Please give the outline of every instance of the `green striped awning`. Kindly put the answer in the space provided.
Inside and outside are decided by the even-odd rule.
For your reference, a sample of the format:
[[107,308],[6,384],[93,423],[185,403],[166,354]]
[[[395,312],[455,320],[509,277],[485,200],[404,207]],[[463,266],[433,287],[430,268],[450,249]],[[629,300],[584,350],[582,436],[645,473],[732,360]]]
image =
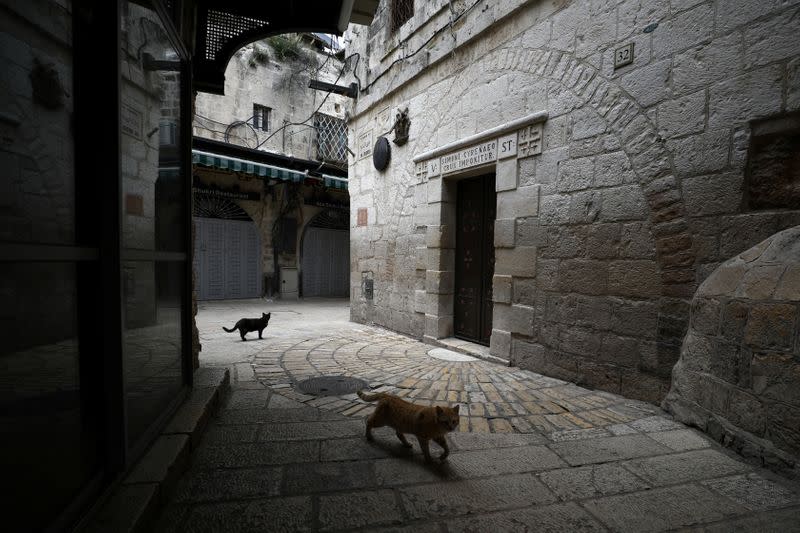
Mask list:
[[[246,173],[254,176],[274,178],[279,180],[303,183],[308,177],[303,172],[227,156],[196,150],[192,150],[192,160],[193,164],[207,167]],[[323,174],[322,179],[326,187],[337,189],[348,190],[348,179]]]

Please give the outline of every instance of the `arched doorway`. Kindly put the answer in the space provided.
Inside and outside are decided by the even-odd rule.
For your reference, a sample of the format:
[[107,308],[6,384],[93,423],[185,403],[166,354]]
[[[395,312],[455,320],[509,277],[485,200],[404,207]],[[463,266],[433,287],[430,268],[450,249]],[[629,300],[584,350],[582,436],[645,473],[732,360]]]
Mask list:
[[347,297],[349,293],[349,215],[347,211],[329,210],[317,214],[307,225],[302,240],[301,257],[302,297]]
[[197,300],[249,298],[261,297],[262,290],[261,241],[258,229],[255,224],[243,209],[228,199],[220,198],[213,195],[196,193],[194,197],[193,218],[195,224],[194,241],[194,266],[196,277]]

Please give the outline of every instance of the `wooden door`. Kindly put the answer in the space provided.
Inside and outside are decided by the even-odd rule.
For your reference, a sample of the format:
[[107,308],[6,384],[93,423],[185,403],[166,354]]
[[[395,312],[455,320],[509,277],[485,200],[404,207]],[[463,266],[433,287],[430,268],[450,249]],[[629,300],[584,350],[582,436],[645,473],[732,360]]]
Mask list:
[[454,322],[454,331],[456,337],[485,345],[489,344],[492,326],[492,280],[495,259],[494,252],[494,222],[496,214],[495,176],[493,174],[464,180],[458,182],[457,209]]

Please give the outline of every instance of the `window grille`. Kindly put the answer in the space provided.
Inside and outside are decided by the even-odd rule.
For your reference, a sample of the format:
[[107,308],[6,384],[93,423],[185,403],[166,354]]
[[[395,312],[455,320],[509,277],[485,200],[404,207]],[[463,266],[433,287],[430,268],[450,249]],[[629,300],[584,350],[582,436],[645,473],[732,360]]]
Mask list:
[[218,53],[226,43],[242,34],[250,31],[268,26],[270,22],[260,19],[235,15],[224,12],[213,10],[209,10],[207,16],[207,30],[205,48],[205,59],[210,60],[215,60]]
[[392,4],[391,15],[391,29],[392,33],[396,32],[399,28],[413,16],[414,12],[414,0],[391,0]]
[[227,199],[216,196],[212,194],[194,192],[194,200],[192,205],[193,211],[193,216],[198,217],[250,221],[250,216],[237,204]]
[[328,115],[321,113],[316,113],[314,117],[314,128],[316,133],[317,155],[318,160],[346,164],[347,160],[347,128],[344,120]]
[[264,131],[270,131],[271,115],[271,108],[257,104],[253,104],[253,127],[256,129],[260,129]]

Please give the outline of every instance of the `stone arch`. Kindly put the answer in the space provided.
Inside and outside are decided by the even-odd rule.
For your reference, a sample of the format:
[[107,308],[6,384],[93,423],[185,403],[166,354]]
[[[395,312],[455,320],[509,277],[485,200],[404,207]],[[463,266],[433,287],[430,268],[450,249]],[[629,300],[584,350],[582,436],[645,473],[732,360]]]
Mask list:
[[[498,74],[521,73],[526,79],[517,83],[540,80],[558,87],[560,91],[554,107],[549,93],[551,112],[556,106],[558,116],[584,108],[604,122],[606,135],[618,139],[614,150],[622,150],[629,162],[646,205],[645,218],[650,224],[650,237],[655,252],[654,273],[660,281],[654,295],[647,298],[657,310],[652,329],[655,341],[648,349],[648,371],[659,384],[647,398],[660,401],[666,391],[670,371],[678,356],[680,345],[688,320],[688,300],[696,288],[695,254],[680,188],[672,170],[672,157],[641,105],[629,94],[591,65],[567,52],[542,48],[520,48],[518,39],[486,54],[481,60],[464,67],[455,64],[453,69],[462,69],[449,77],[445,75],[417,94],[396,93],[395,99],[406,98],[412,113],[423,107],[429,115],[409,143],[416,154],[495,125],[498,119],[479,125],[465,124],[464,135],[450,125],[460,119],[455,104],[466,97],[476,84],[475,79],[502,78]],[[401,226],[402,207],[412,201],[414,187],[426,181],[414,179],[415,171],[408,160],[408,169],[399,164],[393,168],[395,190],[405,184],[405,194],[394,194],[387,203],[397,207],[386,221],[387,238],[391,240]],[[515,117],[501,116],[501,122]],[[525,112],[537,111],[528,107]]]
[[267,20],[250,16],[244,16],[214,9],[204,8],[198,12],[200,37],[197,41],[196,58],[194,62],[194,84],[197,89],[217,94],[223,94],[225,74],[229,61],[238,50],[250,43],[280,34],[305,32],[332,33],[341,34],[340,30],[322,21],[323,19],[313,14],[306,14],[302,23],[293,21],[294,15],[287,20]]
[[576,98],[571,110],[589,107],[605,122],[607,132],[617,137],[621,148],[627,155],[648,205],[661,281],[661,294],[659,300],[657,357],[662,373],[667,372],[677,358],[681,340],[687,326],[687,319],[680,301],[690,298],[696,287],[695,255],[681,191],[672,169],[671,155],[647,115],[634,98],[616,84],[604,77],[594,66],[575,58],[573,54],[559,50],[507,47],[495,52],[497,58],[486,60],[500,71],[518,70],[559,83]]
[[255,217],[239,202],[234,201],[230,199],[217,197],[211,194],[195,193],[195,199],[193,203],[193,216],[198,216],[208,218],[219,218],[232,220],[255,221]]

